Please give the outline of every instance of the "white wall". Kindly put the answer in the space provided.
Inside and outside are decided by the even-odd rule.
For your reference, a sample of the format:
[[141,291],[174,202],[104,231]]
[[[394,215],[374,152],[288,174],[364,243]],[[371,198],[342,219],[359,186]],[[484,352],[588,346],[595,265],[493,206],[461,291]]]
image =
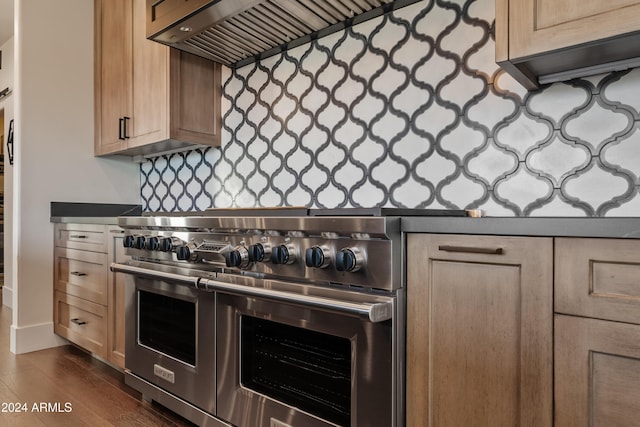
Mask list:
[[94,128],[93,123],[93,2],[85,0],[31,0],[27,2],[16,0],[15,111],[15,177],[13,186],[17,264],[17,273],[13,297],[14,305],[11,350],[20,353],[48,347],[59,343],[60,339],[53,334],[53,227],[50,221],[50,201],[125,203],[139,203],[139,167],[129,159],[105,159],[93,157]]
[[[6,151],[6,142],[8,137],[10,122],[14,117],[14,106],[13,108],[14,92],[0,101],[0,109],[2,109],[4,114],[4,138],[2,143],[5,156],[4,169],[4,218],[3,222],[4,226],[4,285],[2,289],[2,304],[12,307],[13,274],[14,270],[11,262],[12,256],[12,243],[13,238],[12,225],[12,199],[6,195],[11,193],[11,189],[13,184],[13,169],[9,164],[9,160]],[[0,46],[2,53],[2,68],[0,71],[0,91],[8,87],[13,91],[14,87],[14,38],[10,38],[4,45]]]

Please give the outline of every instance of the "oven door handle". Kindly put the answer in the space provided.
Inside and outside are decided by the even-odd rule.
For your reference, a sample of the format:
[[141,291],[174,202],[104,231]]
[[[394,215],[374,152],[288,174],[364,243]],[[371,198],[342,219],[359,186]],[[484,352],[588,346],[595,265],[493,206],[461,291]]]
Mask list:
[[203,291],[214,292],[218,291],[238,295],[269,299],[311,307],[352,314],[367,318],[374,323],[380,322],[391,319],[393,315],[394,298],[389,297],[382,301],[370,302],[352,302],[322,297],[294,293],[223,282],[204,278],[188,276],[143,268],[125,264],[112,263],[110,267],[113,272],[119,272],[153,279],[157,279],[194,287]]
[[391,319],[393,315],[394,298],[390,297],[386,301],[368,302],[354,302],[344,301],[328,298],[287,292],[264,288],[253,287],[244,285],[240,285],[202,278],[198,282],[197,287],[202,290],[213,292],[215,291],[243,296],[256,297],[291,303],[311,307],[351,314],[367,318],[372,322],[376,323]]
[[158,279],[189,286],[197,287],[198,277],[194,277],[171,273],[133,266],[125,264],[112,263],[110,267],[111,271],[123,273],[153,279]]

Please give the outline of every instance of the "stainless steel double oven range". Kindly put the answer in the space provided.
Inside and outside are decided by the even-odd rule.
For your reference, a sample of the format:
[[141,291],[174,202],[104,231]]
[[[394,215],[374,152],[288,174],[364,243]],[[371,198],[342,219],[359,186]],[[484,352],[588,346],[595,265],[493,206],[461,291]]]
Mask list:
[[192,214],[121,217],[118,224],[125,229],[124,245],[132,259],[128,263],[111,265],[112,270],[127,274],[126,383],[140,391],[146,399],[155,400],[201,426],[274,427],[322,427],[331,426],[386,427],[403,425],[404,312],[402,216],[409,215],[465,215],[459,211],[374,209],[312,210],[301,208],[278,208],[254,210],[214,210]]

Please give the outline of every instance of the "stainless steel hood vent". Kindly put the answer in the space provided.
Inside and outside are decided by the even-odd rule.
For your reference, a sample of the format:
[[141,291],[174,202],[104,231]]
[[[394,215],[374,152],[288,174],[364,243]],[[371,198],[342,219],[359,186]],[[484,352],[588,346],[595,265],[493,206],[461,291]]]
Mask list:
[[413,3],[420,0],[147,0],[147,38],[236,68],[261,58],[267,57],[374,17]]

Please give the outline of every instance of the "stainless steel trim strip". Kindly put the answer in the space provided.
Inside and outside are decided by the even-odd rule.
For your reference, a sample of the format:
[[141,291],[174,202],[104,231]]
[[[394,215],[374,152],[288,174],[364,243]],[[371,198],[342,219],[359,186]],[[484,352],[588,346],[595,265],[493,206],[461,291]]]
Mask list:
[[197,288],[211,292],[217,291],[246,296],[263,298],[336,311],[352,314],[368,318],[371,322],[376,323],[391,319],[393,316],[393,303],[394,299],[390,297],[387,301],[376,302],[372,303],[357,303],[315,296],[286,292],[265,288],[260,288],[240,285],[209,279],[203,278],[198,281]]
[[309,235],[318,235],[329,230],[342,235],[347,235],[355,233],[365,233],[373,237],[386,237],[388,232],[399,232],[399,217],[394,220],[390,217],[350,217],[346,222],[344,217],[224,217],[201,216],[145,216],[141,217],[118,217],[118,225],[127,229],[137,228],[153,230],[158,229],[174,228],[187,230],[194,229],[205,229],[213,231],[244,230],[271,230],[284,232],[295,231],[301,231]]

